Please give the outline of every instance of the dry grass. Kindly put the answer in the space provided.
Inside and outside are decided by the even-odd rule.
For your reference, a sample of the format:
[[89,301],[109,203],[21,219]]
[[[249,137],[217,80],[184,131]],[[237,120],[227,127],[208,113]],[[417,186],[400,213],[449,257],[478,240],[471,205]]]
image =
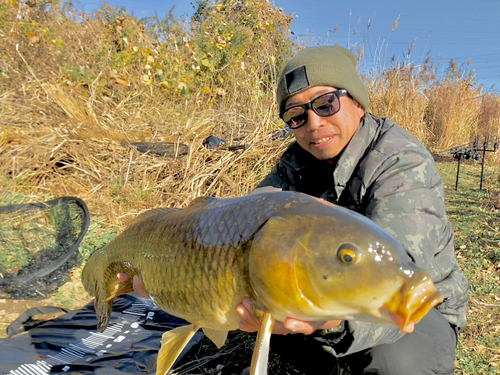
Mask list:
[[[6,193],[13,195],[22,194],[31,200],[33,195],[43,198],[50,196],[78,196],[86,201],[97,216],[106,215],[114,223],[126,213],[133,216],[140,210],[160,206],[183,206],[199,195],[236,196],[247,194],[270,169],[276,158],[284,149],[285,145],[282,141],[272,141],[273,125],[268,119],[263,125],[233,113],[220,113],[208,110],[188,117],[177,114],[170,109],[161,109],[171,123],[168,128],[142,123],[142,119],[134,117],[128,122],[122,121],[129,109],[125,104],[122,111],[101,109],[94,103],[93,113],[88,113],[90,99],[73,97],[65,92],[65,87],[43,83],[43,87],[34,86],[31,91],[40,91],[45,94],[21,103],[17,102],[4,112],[8,116],[16,117],[20,106],[28,105],[32,110],[16,120],[17,124],[4,130],[3,136],[2,159],[10,161],[0,167]],[[139,153],[135,148],[121,146],[124,140],[132,142],[145,141],[182,143],[191,147],[188,155],[171,158]],[[248,149],[239,152],[208,150],[202,146],[202,140],[211,134],[226,138],[246,136],[244,143],[249,145]],[[32,108],[43,108],[45,112],[60,114],[57,122],[49,125],[50,119]],[[175,133],[168,129],[176,128]],[[9,97],[2,101],[8,103]]]

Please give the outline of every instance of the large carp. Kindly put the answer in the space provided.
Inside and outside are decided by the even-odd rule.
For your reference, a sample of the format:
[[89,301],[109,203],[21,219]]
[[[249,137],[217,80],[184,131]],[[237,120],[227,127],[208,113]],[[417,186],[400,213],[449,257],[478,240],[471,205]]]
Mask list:
[[[132,277],[139,273],[151,298],[158,307],[191,323],[167,332],[163,336],[157,362],[157,374],[167,373],[184,347],[199,328],[219,347],[224,345],[228,331],[238,329],[239,317],[235,308],[246,296],[254,299],[260,311],[261,325],[252,359],[251,374],[266,374],[270,336],[275,320],[283,321],[288,316],[308,321],[341,320],[364,320],[395,324],[404,329],[422,319],[429,310],[443,300],[428,274],[417,267],[394,238],[362,215],[303,194],[291,192],[272,192],[231,199],[199,198],[183,209],[158,209],[149,211],[136,218],[122,234],[92,256],[83,271],[83,285],[94,298],[99,323],[97,328],[102,332],[108,324],[114,296],[132,291]],[[117,273],[126,273],[131,279],[120,283]]]

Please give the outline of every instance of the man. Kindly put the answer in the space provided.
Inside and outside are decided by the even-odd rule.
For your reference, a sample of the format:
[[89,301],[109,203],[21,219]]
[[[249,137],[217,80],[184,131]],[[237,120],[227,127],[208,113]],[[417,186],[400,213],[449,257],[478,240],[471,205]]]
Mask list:
[[[290,145],[270,174],[261,182],[255,192],[274,189],[293,190],[313,195],[363,214],[393,235],[403,246],[415,263],[430,273],[437,288],[445,296],[445,300],[416,325],[413,333],[403,334],[397,327],[355,321],[305,322],[289,318],[282,324],[277,323],[274,333],[291,335],[279,337],[274,335],[270,346],[303,371],[317,374],[334,372],[336,357],[343,373],[362,374],[453,374],[457,333],[465,325],[465,313],[468,296],[468,283],[459,269],[454,253],[453,232],[445,211],[443,185],[432,157],[425,147],[402,128],[388,119],[376,117],[367,112],[369,102],[367,91],[356,71],[356,58],[351,52],[341,47],[324,46],[304,49],[288,62],[279,79],[277,95],[280,116],[293,131],[296,141]],[[242,320],[240,326],[241,330],[254,331],[260,327],[252,313],[252,300],[246,300],[237,308]]]

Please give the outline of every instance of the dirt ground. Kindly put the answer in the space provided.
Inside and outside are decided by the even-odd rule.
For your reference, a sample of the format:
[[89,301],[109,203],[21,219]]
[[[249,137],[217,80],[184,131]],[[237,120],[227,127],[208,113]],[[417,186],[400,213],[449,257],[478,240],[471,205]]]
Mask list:
[[[81,272],[81,268],[75,268],[70,271],[70,281],[61,286],[57,293],[48,297],[39,299],[22,299],[18,300],[12,299],[0,299],[0,338],[8,337],[6,331],[9,325],[30,308],[44,306],[54,306],[66,308],[75,309],[82,307],[91,301],[92,299],[85,291],[80,279]],[[42,320],[47,320],[55,318],[57,314],[50,314],[49,315],[37,316],[36,318]]]

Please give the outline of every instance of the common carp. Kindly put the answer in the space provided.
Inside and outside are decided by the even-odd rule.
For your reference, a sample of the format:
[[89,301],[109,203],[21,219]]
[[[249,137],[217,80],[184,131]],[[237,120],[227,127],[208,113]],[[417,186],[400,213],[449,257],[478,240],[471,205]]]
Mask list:
[[[393,237],[362,215],[304,194],[293,192],[271,192],[230,199],[197,198],[185,209],[155,209],[140,215],[116,238],[92,256],[83,270],[82,279],[86,290],[94,297],[99,331],[103,332],[109,322],[114,296],[133,291],[132,277],[140,272],[145,287],[154,303],[161,309],[191,323],[167,332],[163,336],[157,362],[157,374],[167,374],[184,347],[199,329],[220,348],[225,342],[228,331],[238,329],[240,319],[235,308],[246,296],[256,301],[261,318],[261,328],[258,335],[251,366],[251,374],[266,374],[270,336],[275,321],[291,317],[307,321],[342,320],[362,320],[395,324],[403,330],[422,319],[430,309],[442,301],[443,297],[436,289],[429,275],[414,264],[401,246]],[[117,273],[125,273],[130,277],[125,283],[118,280]]]

